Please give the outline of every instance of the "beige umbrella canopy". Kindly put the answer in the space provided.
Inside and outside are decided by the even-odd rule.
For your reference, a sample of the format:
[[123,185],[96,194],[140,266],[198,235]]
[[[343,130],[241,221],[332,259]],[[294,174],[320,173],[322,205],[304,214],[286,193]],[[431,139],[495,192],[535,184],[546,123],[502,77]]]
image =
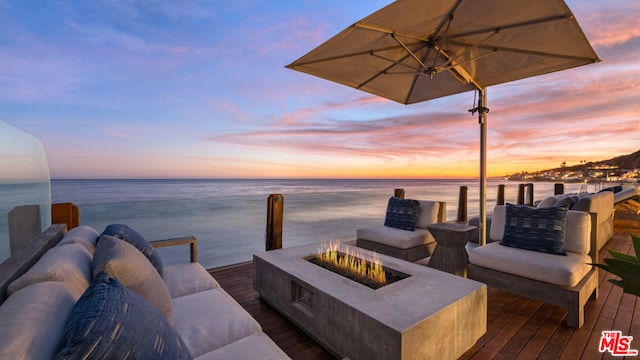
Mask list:
[[404,104],[409,104],[473,90],[479,91],[478,106],[470,111],[478,112],[481,129],[480,192],[480,232],[482,245],[486,242],[484,227],[486,210],[486,87],[575,67],[600,61],[567,5],[560,0],[398,0],[352,25],[286,67],[345,85]]

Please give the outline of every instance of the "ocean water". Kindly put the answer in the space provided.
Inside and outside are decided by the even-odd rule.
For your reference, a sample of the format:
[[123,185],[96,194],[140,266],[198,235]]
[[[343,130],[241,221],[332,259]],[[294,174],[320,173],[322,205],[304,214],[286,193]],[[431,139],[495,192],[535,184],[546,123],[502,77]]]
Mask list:
[[[207,268],[221,266],[251,260],[252,254],[265,249],[267,201],[270,194],[283,194],[284,200],[283,247],[333,240],[355,240],[356,228],[383,224],[387,201],[396,188],[404,188],[406,198],[445,201],[447,205],[447,220],[456,219],[459,187],[468,186],[468,205],[469,217],[478,214],[478,180],[318,180],[51,180],[51,203],[72,202],[79,206],[81,224],[92,226],[100,232],[111,223],[124,223],[134,228],[148,239],[161,239],[191,235],[198,239],[198,260]],[[518,184],[495,180],[488,183],[487,194],[487,207],[489,214],[494,207],[499,184],[505,184],[505,198],[507,202],[516,202]],[[189,258],[187,246],[160,250],[166,264],[182,262]],[[534,183],[534,199],[538,200],[553,194],[553,183]],[[581,184],[565,184],[565,193],[580,191]]]

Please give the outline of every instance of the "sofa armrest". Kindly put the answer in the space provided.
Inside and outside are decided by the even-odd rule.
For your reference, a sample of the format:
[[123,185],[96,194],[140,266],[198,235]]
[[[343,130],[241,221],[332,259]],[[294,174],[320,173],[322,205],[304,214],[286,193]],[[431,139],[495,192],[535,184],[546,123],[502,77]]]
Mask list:
[[7,296],[6,292],[9,284],[26,272],[38,261],[43,254],[59,242],[67,231],[66,224],[53,224],[39,234],[33,239],[28,242],[3,262],[0,263],[0,304],[2,304]]
[[197,262],[197,239],[192,236],[186,236],[188,237],[170,238],[172,239],[156,240],[148,242],[155,248],[158,248],[179,245],[190,244],[190,262]]

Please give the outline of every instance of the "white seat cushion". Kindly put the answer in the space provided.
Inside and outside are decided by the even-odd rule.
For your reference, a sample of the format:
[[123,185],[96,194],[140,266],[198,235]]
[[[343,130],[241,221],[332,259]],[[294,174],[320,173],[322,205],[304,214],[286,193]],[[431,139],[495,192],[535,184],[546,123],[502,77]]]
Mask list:
[[267,360],[290,359],[265,333],[260,332],[249,336],[227,345],[211,352],[202,355],[196,358],[196,360],[226,360],[230,359],[237,360],[255,360],[253,359]]
[[592,261],[589,255],[568,252],[566,256],[508,247],[495,242],[484,246],[480,246],[469,251],[469,263],[491,269],[515,275],[561,286],[573,287],[593,268],[589,265]]
[[420,228],[416,228],[415,231],[411,231],[405,230],[382,226],[370,227],[357,229],[357,238],[378,243],[401,249],[409,249],[417,246],[435,242],[435,240],[428,230]]
[[230,296],[223,289],[217,288],[179,297],[172,299],[172,303],[174,318],[174,328],[185,342],[191,354],[194,358],[217,349],[255,333],[261,332],[261,328],[257,321]]
[[162,277],[166,284],[172,298],[174,298],[198,292],[221,287],[219,283],[208,273],[200,263],[185,263],[164,268]]

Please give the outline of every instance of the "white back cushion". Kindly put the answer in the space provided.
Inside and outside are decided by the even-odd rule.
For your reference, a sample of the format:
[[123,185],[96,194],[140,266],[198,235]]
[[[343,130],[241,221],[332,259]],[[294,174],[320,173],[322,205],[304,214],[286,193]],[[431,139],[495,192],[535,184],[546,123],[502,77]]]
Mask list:
[[426,225],[436,223],[439,209],[440,206],[438,202],[434,201],[419,200],[420,206],[419,216],[417,220],[416,227],[426,228]]
[[10,295],[25,287],[36,283],[48,281],[66,282],[77,298],[87,289],[92,278],[91,273],[91,262],[93,257],[91,252],[83,245],[75,243],[71,243],[63,246],[56,246],[47,251],[29,270],[9,285],[7,292]]
[[79,226],[74,228],[67,232],[58,244],[58,246],[74,243],[82,244],[84,246],[93,254],[95,251],[95,247],[97,239],[99,234],[96,230],[91,227],[87,226]]
[[494,208],[494,211],[491,220],[491,224],[489,238],[494,241],[498,241],[502,240],[504,234],[504,230],[506,222],[506,207],[503,205],[499,205]]
[[53,358],[59,342],[63,335],[65,326],[71,311],[78,299],[71,289],[65,283],[48,281],[38,283],[21,289],[9,297],[0,307],[0,355],[0,359],[15,359],[48,360]]
[[591,246],[590,242],[591,228],[591,217],[587,212],[579,211],[569,210],[567,214],[567,220],[565,242],[565,248],[567,251],[581,254],[589,254]]

